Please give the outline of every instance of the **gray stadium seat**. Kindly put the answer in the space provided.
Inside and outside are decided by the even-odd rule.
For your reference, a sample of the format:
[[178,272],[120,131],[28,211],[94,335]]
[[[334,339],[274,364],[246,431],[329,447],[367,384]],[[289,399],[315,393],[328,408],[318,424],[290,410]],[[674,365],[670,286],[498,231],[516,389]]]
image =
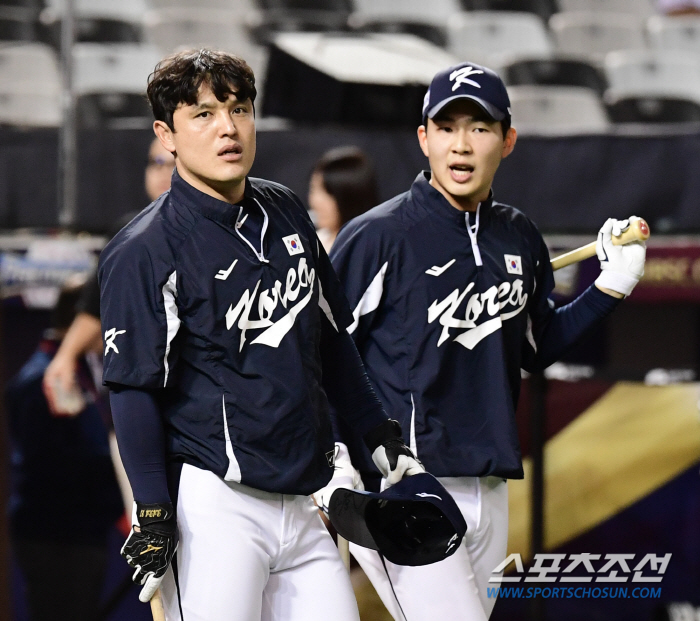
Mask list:
[[606,106],[609,116],[614,123],[642,123],[646,124],[671,123],[700,123],[700,103],[686,99],[660,97],[629,96],[613,101],[606,101]]
[[146,39],[165,54],[180,49],[205,46],[219,49],[239,55],[247,61],[257,76],[263,75],[266,65],[267,54],[264,48],[255,44],[250,35],[245,23],[245,17],[232,11],[200,8],[196,9],[173,8],[149,11],[144,19],[144,23]]
[[549,22],[550,28],[554,35],[557,50],[562,53],[582,56],[601,60],[606,53],[614,50],[635,49],[642,49],[646,47],[643,24],[641,20],[630,19],[629,15],[601,11],[597,13],[593,12],[581,12],[561,13],[553,15]]
[[508,89],[510,97],[513,116],[513,124],[520,134],[561,135],[601,133],[607,131],[610,125],[603,104],[600,99],[591,89],[579,87],[551,86],[513,86]]
[[463,10],[459,0],[432,0],[428,3],[424,0],[402,0],[399,4],[394,0],[353,0],[353,13],[357,18],[376,19],[394,19],[398,21],[409,19],[418,20],[429,23],[437,23],[444,24],[447,19]]
[[15,90],[5,90],[5,85],[0,85],[0,124],[27,127],[59,127],[62,119],[60,100],[60,95],[43,92],[38,89],[34,91],[22,92]]
[[617,99],[628,95],[635,96],[639,95],[687,98],[700,101],[700,56],[687,52],[672,50],[631,50],[611,52],[604,58],[604,69],[609,85],[608,98]]
[[506,84],[511,85],[577,86],[590,88],[601,97],[607,89],[607,81],[602,71],[598,66],[580,59],[567,58],[563,57],[539,58],[528,57],[512,62],[502,68],[501,74]]
[[60,125],[62,115],[61,108],[61,79],[56,55],[50,47],[40,43],[0,45],[0,124],[33,127],[56,127]]
[[148,77],[162,56],[159,50],[153,46],[144,44],[111,44],[79,43],[74,46],[74,87],[77,94],[98,93],[145,93]]
[[636,16],[641,19],[643,19],[655,13],[654,0],[558,0],[559,6],[561,12],[576,12],[580,11],[593,12],[601,12],[624,13]]
[[4,86],[6,90],[11,87],[25,89],[39,87],[50,93],[60,93],[61,87],[61,78],[56,54],[50,46],[40,43],[14,43],[0,45],[0,85]]
[[38,37],[37,34],[37,18],[38,12],[30,8],[15,6],[6,6],[0,5],[0,41],[36,41]]
[[700,16],[663,16],[657,15],[649,18],[647,22],[647,31],[651,46],[656,49],[675,50],[683,50],[700,54]]
[[530,55],[547,56],[551,54],[553,48],[544,22],[534,14],[522,12],[477,11],[463,12],[449,19],[447,29],[447,50],[458,58],[489,66],[495,70],[516,58]]

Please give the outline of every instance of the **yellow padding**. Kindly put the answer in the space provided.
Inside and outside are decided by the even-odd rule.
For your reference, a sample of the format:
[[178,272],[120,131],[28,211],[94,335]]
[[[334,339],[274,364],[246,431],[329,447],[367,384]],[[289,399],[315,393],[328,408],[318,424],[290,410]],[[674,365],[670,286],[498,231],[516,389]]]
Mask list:
[[[550,550],[582,534],[646,496],[686,470],[700,460],[700,421],[698,407],[700,384],[682,384],[667,386],[647,386],[643,384],[622,382],[616,385],[545,445],[545,547]],[[531,463],[529,459],[524,462],[525,480],[509,481],[510,524],[509,529],[509,553],[521,553],[524,559],[529,557],[530,517],[530,483]]]

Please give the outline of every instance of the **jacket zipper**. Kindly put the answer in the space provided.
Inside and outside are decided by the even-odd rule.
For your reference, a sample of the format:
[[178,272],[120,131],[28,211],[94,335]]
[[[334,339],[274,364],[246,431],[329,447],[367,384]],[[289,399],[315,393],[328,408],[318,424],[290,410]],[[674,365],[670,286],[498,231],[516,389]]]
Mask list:
[[241,234],[240,229],[245,219],[241,220],[241,217],[243,213],[243,205],[239,205],[239,213],[234,227],[237,234],[251,249],[260,262],[269,263],[269,260],[265,258],[263,253],[264,247],[264,237],[268,226],[269,218],[267,212],[256,198],[253,198],[260,208],[264,216],[264,220],[261,232],[260,241],[260,252],[255,248],[245,236]]
[[477,266],[482,266],[483,263],[478,245],[477,238],[479,228],[481,203],[478,204],[476,212],[476,222],[473,229],[470,223],[469,211],[465,213],[465,218],[466,226],[470,239],[474,257]]

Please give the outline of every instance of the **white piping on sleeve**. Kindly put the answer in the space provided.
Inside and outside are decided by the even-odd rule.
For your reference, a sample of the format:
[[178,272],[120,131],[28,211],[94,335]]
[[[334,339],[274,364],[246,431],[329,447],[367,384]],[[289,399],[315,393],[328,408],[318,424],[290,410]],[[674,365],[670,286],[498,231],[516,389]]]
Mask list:
[[222,395],[222,403],[223,421],[225,436],[226,454],[229,461],[229,465],[226,474],[224,478],[226,481],[241,482],[241,474],[240,467],[233,451],[233,447],[230,439],[230,435],[226,413],[225,399],[225,395]]
[[385,262],[373,279],[365,292],[362,296],[353,312],[354,322],[346,329],[350,335],[356,330],[359,324],[360,317],[370,313],[377,309],[380,303],[383,292],[383,283],[388,266],[388,262]]
[[409,447],[413,453],[414,457],[418,458],[416,441],[415,422],[416,412],[414,400],[412,393],[411,392],[411,396],[412,412],[411,417],[410,432]]
[[167,329],[165,353],[164,358],[164,380],[163,387],[167,386],[169,371],[169,364],[168,359],[172,342],[178,332],[181,322],[178,315],[178,310],[176,302],[177,292],[176,280],[177,276],[176,271],[173,271],[162,289],[164,305],[166,316]]
[[338,328],[333,316],[332,311],[328,302],[323,294],[322,286],[319,278],[318,283],[319,297],[318,304],[324,313],[335,330],[339,332]]
[[476,212],[476,223],[473,230],[470,221],[469,212],[465,212],[465,217],[467,230],[470,237],[473,252],[475,260],[477,266],[482,266],[483,262],[478,245],[477,237],[479,228],[481,203],[478,204]]

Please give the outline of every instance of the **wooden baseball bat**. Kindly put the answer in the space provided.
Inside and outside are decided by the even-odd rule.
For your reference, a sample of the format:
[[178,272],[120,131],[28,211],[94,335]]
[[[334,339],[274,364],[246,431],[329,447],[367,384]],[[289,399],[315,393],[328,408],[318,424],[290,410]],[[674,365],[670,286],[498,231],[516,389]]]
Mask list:
[[160,589],[157,589],[153,595],[150,601],[151,610],[153,618],[153,621],[166,621],[162,599]]
[[[648,224],[644,219],[632,215],[629,227],[618,236],[613,236],[612,241],[613,245],[625,245],[632,242],[639,241],[644,241],[648,239],[650,235],[650,230]],[[552,259],[551,264],[553,270],[557,270],[596,255],[596,242],[592,242],[588,244]]]
[[337,544],[340,556],[345,566],[348,571],[350,570],[350,562],[349,543],[346,539],[339,535],[337,537]]

